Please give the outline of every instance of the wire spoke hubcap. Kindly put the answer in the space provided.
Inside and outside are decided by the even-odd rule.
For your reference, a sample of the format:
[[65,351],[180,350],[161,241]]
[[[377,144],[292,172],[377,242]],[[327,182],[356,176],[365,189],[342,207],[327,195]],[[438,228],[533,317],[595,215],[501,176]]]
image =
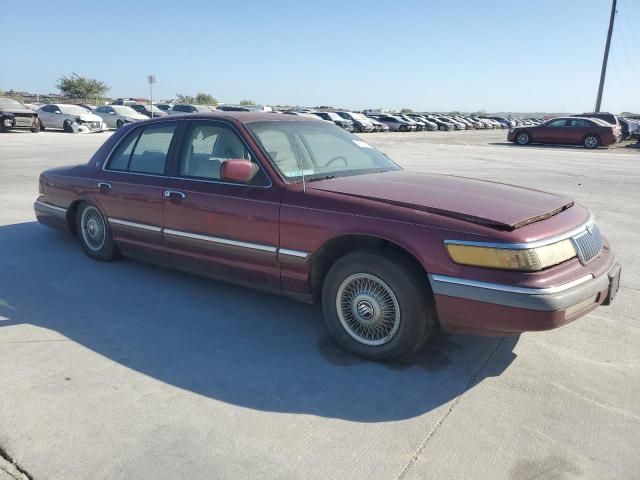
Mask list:
[[400,309],[396,296],[388,285],[378,277],[369,274],[359,273],[347,277],[341,284],[336,295],[336,306],[340,322],[350,336],[362,344],[373,346],[379,346],[388,343],[397,333],[400,323]]
[[106,230],[103,218],[99,211],[95,207],[90,206],[83,211],[81,219],[81,227],[83,239],[88,248],[96,252],[101,250],[104,245],[106,236]]

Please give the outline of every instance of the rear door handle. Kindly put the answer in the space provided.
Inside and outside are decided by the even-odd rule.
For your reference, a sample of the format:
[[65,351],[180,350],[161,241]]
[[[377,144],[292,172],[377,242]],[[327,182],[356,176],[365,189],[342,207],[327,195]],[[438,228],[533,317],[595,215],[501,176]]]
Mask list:
[[110,183],[106,182],[99,182],[98,185],[99,190],[104,193],[105,193],[111,190],[112,189],[112,185]]
[[164,192],[164,197],[170,201],[172,203],[176,203],[174,204],[180,203],[184,198],[185,200],[186,196],[183,192],[171,190],[167,190],[165,191]]

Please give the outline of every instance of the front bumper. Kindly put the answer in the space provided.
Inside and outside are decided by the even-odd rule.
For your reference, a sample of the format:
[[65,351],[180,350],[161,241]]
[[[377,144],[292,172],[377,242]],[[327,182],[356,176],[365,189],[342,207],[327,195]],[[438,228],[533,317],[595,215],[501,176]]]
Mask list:
[[621,266],[615,262],[607,272],[596,277],[589,275],[566,284],[544,289],[519,287],[475,281],[439,275],[429,275],[429,279],[434,295],[439,320],[444,330],[484,335],[508,335],[531,331],[549,330],[570,322],[586,314],[601,304],[607,304],[617,291]]

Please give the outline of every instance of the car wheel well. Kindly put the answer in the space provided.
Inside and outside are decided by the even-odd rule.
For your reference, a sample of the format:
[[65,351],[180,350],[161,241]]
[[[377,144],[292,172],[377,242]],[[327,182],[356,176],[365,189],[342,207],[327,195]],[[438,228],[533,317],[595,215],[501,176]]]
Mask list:
[[314,300],[320,299],[324,280],[331,266],[339,259],[345,255],[357,250],[366,250],[389,251],[401,256],[407,264],[413,268],[420,274],[426,277],[426,272],[424,268],[417,258],[404,248],[393,242],[377,237],[365,235],[345,235],[329,240],[314,254],[311,266],[310,278],[311,290]]
[[78,236],[78,230],[76,220],[78,206],[82,203],[82,200],[74,200],[70,205],[67,210],[66,215],[66,219],[67,227],[72,236]]

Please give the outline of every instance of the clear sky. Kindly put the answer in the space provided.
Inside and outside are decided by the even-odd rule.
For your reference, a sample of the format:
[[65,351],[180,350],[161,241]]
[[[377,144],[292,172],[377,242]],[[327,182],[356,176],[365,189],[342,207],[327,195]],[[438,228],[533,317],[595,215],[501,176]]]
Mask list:
[[[230,104],[247,97],[261,103],[341,106],[355,109],[380,107],[438,111],[459,110],[575,112],[593,110],[611,6],[610,0],[537,0],[529,3],[506,0],[427,0],[379,1],[341,0],[289,1],[109,0],[101,2],[20,1],[0,0],[0,28],[3,46],[0,55],[0,90],[25,90],[37,93],[55,92],[56,79],[73,72],[105,81],[111,87],[110,96],[148,96],[146,75],[156,74],[155,98],[171,98],[177,93],[207,92]],[[620,0],[603,103],[603,111],[640,111],[640,0]]]

